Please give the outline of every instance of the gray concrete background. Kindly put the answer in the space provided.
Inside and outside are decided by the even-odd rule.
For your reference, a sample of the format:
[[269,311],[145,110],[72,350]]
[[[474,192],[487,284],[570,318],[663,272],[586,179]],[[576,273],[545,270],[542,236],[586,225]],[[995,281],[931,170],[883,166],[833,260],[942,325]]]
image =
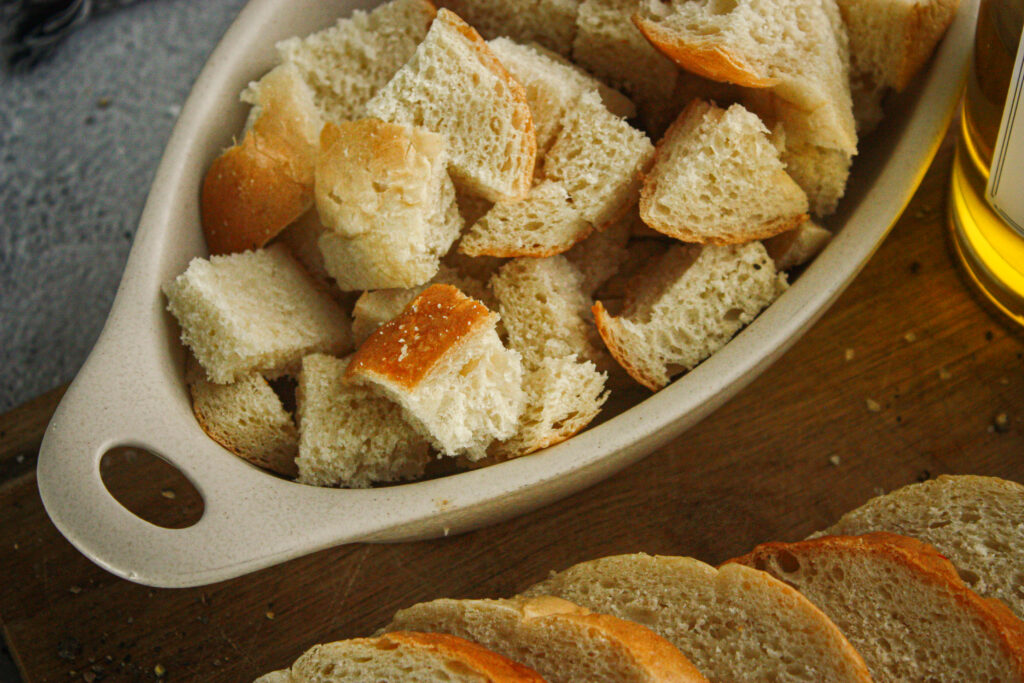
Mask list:
[[54,55],[25,74],[0,73],[0,413],[73,378],[95,341],[112,301],[152,178],[177,115],[206,58],[243,5],[245,0],[147,0],[94,18],[63,43]]

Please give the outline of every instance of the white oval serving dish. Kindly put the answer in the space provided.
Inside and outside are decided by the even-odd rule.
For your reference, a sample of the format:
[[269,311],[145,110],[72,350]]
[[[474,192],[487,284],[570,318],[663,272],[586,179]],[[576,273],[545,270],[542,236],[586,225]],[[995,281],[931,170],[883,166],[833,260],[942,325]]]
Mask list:
[[[834,240],[783,296],[711,359],[642,403],[560,445],[522,459],[438,479],[371,490],[316,489],[268,475],[226,451],[204,434],[191,412],[176,324],[166,311],[160,287],[185,269],[190,259],[207,253],[199,224],[198,197],[202,177],[210,162],[241,128],[247,113],[237,94],[273,65],[275,41],[294,35],[304,35],[374,1],[251,0],[213,52],[183,108],[156,175],[113,307],[97,345],[64,397],[45,434],[37,467],[41,498],[54,524],[81,552],[112,573],[143,584],[168,587],[200,585],[234,577],[317,550],[353,541],[378,542],[423,539],[461,532],[527,512],[596,483],[637,460],[713,412],[774,361],[823,314],[864,265],[911,198],[939,144],[955,110],[972,43],[977,0],[962,0],[960,11],[928,67],[911,89],[895,100],[882,129],[866,140],[855,162],[848,193],[829,225],[840,230]],[[197,487],[206,505],[201,521],[185,529],[165,529],[138,518],[110,496],[99,474],[102,454],[119,445],[145,448],[175,465]]]

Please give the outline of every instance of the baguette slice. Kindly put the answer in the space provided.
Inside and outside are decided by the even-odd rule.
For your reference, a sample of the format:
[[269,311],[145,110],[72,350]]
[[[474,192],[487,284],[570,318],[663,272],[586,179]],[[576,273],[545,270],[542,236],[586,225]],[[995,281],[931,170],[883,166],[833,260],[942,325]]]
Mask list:
[[303,359],[296,397],[299,434],[297,466],[300,483],[321,486],[338,486],[352,488],[366,488],[376,483],[413,479],[422,475],[430,456],[428,444],[403,420],[400,407],[386,399],[375,395],[369,389],[349,383],[343,378],[351,358],[341,359],[321,354],[311,354]]
[[274,69],[242,93],[242,100],[253,105],[242,142],[226,150],[211,165],[204,178],[201,195],[201,220],[210,254],[228,254],[261,247],[310,208],[313,202],[313,172],[322,120],[313,100],[313,94],[295,67],[285,64]]
[[954,564],[962,580],[972,589],[983,596],[1002,600],[1019,618],[1024,618],[1024,596],[1021,589],[1024,577],[1024,486],[998,478],[966,475],[943,475],[936,479],[910,485],[871,500],[845,515],[831,527],[812,536],[831,535],[854,535],[877,531],[884,531],[910,536],[933,546]]
[[436,631],[468,639],[536,670],[550,683],[574,683],[580,681],[635,682],[639,683],[707,681],[681,652],[670,643],[645,627],[610,615],[596,613],[556,597],[539,596],[496,600],[459,600],[443,599],[418,604],[397,613],[388,629]]
[[312,90],[317,107],[326,120],[337,123],[363,117],[365,105],[395,74],[409,59],[425,36],[437,11],[428,0],[390,0],[370,12],[355,10],[351,17],[341,19],[333,26],[305,37],[295,37],[279,42],[276,47],[281,61],[294,66]]
[[346,379],[371,386],[402,407],[407,421],[442,453],[453,456],[464,454],[470,460],[481,460],[492,440],[509,438],[514,434],[524,403],[521,360],[518,353],[504,348],[495,330],[498,317],[478,301],[468,298],[451,285],[431,285],[416,298],[399,317],[383,325],[367,339],[354,356],[346,373]]
[[298,437],[292,417],[284,408],[280,399],[260,373],[251,372],[232,384],[215,384],[206,379],[205,373],[194,358],[190,356],[186,368],[186,379],[192,399],[192,408],[199,425],[212,439],[236,455],[258,466],[287,477],[294,477],[297,473],[296,458],[298,447]]
[[664,387],[673,375],[690,370],[723,346],[786,288],[785,275],[779,274],[760,241],[741,245],[719,246],[674,246],[635,286],[620,316],[612,316],[599,300],[592,310],[601,336],[612,355],[633,378],[653,391]]
[[506,37],[521,43],[535,42],[563,56],[570,56],[572,43],[576,32],[576,16],[580,0],[517,0],[513,3],[506,0],[438,0],[437,5],[453,11],[475,28],[484,38],[491,39]]
[[1001,602],[982,599],[963,584],[952,565],[931,546],[911,538],[880,532],[859,536],[832,536],[794,543],[767,543],[732,561],[759,568],[789,583],[830,616],[863,656],[876,682],[923,680],[1024,681],[1024,625]]
[[321,137],[321,151],[316,164],[316,203],[321,220],[332,231],[321,236],[318,242],[327,269],[343,291],[417,286],[426,282],[437,273],[441,258],[458,236],[463,224],[456,204],[454,186],[445,169],[446,156],[444,138],[425,129],[389,123],[371,118],[358,121],[324,125]]
[[832,233],[812,221],[808,220],[796,228],[783,233],[764,241],[764,245],[769,255],[773,259],[776,269],[780,271],[788,270],[808,263],[823,250],[832,239]]
[[710,244],[731,244],[766,238],[794,228],[807,219],[807,197],[786,171],[764,125],[758,117],[737,104],[725,110],[702,100],[693,100],[658,144],[653,167],[645,179],[640,199],[640,214],[645,223],[656,230],[682,241]]
[[469,191],[492,201],[522,199],[529,190],[535,165],[536,141],[529,107],[523,87],[511,77],[476,31],[449,10],[441,9],[426,37],[408,62],[366,106],[368,116],[394,122],[425,127],[446,137],[450,156],[450,170],[457,181]]
[[544,683],[544,679],[534,671],[473,643],[454,636],[432,633],[394,632],[375,638],[362,638],[316,645],[301,656],[290,669],[269,673],[257,679],[255,683],[359,683],[367,681],[447,681],[453,683]]
[[754,681],[857,681],[865,683],[871,680],[864,662],[835,625],[803,596],[768,574],[735,564],[717,569],[691,558],[637,555],[607,557],[578,564],[526,590],[524,596],[554,595],[587,608],[643,624],[675,645],[711,681],[731,682]]
[[168,308],[182,327],[182,342],[190,348],[211,382],[229,384],[254,371],[275,376],[297,372],[302,356],[316,352],[340,354],[351,349],[350,321],[346,315],[289,254],[283,245],[276,245],[266,249],[191,261],[186,271],[163,288],[168,300]]

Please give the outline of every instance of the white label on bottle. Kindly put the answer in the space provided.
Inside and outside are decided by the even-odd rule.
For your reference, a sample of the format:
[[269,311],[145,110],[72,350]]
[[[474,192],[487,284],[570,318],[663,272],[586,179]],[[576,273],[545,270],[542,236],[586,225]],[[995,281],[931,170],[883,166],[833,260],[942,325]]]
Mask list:
[[1024,67],[1024,34],[1022,34],[1017,53],[993,155],[993,161],[986,190],[986,197],[993,208],[1006,223],[1014,227],[1020,234],[1024,235],[1024,107]]

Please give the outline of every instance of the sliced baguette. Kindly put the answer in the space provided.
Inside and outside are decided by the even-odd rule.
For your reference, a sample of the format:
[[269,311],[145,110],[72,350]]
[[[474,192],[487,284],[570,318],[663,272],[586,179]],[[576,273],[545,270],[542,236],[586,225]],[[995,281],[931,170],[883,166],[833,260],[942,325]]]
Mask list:
[[911,538],[882,532],[859,536],[831,536],[794,543],[768,543],[733,561],[765,570],[796,588],[831,617],[866,661],[876,682],[891,681],[965,680],[1008,681],[1024,680],[1024,625],[1001,602],[982,599],[963,584],[952,565],[931,546]]
[[534,669],[551,683],[574,683],[580,681],[635,682],[639,683],[707,681],[681,652],[670,643],[646,627],[609,615],[596,613],[556,597],[539,596],[496,600],[459,600],[443,599],[418,604],[398,612],[387,629],[434,631],[451,634],[470,640]]
[[289,669],[265,674],[254,683],[359,683],[367,681],[446,681],[452,683],[544,683],[544,679],[534,671],[471,642],[454,636],[432,633],[394,632],[375,638],[362,638],[317,645],[305,652]]
[[808,263],[823,250],[832,239],[832,233],[826,229],[809,220],[792,230],[783,233],[764,241],[764,245],[769,255],[773,259],[776,269],[780,271],[788,270]]
[[425,127],[444,136],[448,143],[451,173],[469,191],[492,201],[521,199],[529,190],[535,165],[536,141],[529,107],[523,87],[509,75],[479,34],[452,12],[442,9],[438,13],[427,35],[412,57],[366,106],[368,116],[394,122]]
[[951,561],[966,585],[982,596],[1002,600],[1019,618],[1024,618],[1024,524],[1024,486],[998,478],[966,475],[943,475],[936,479],[910,485],[870,500],[862,506],[846,514],[830,527],[812,536],[833,535],[856,535],[876,531],[885,531],[912,537],[931,545]]
[[641,623],[673,643],[711,681],[731,682],[752,681],[856,681],[865,683],[871,680],[864,662],[836,626],[801,594],[765,573],[735,564],[717,569],[691,558],[651,556],[639,554],[608,557],[575,565],[526,590],[524,596],[555,595],[592,610]]
[[725,110],[703,100],[694,100],[687,107],[658,144],[653,167],[645,179],[640,199],[640,216],[649,227],[682,241],[710,244],[731,244],[766,238],[794,228],[807,219],[807,196],[786,172],[767,129],[758,117],[737,104]]
[[377,483],[412,479],[421,476],[430,458],[429,446],[405,421],[398,406],[362,387],[345,380],[344,375],[350,361],[321,354],[311,354],[303,359],[296,396],[299,427],[298,457],[296,461],[299,482],[312,485],[365,488]]
[[689,370],[723,346],[786,288],[785,275],[779,274],[760,241],[741,245],[721,246],[674,246],[634,287],[621,314],[613,317],[599,300],[592,310],[601,336],[612,355],[635,380],[655,391],[665,386],[673,375]]
[[417,297],[398,317],[382,326],[368,338],[352,358],[345,377],[355,382],[371,386],[402,407],[406,420],[441,452],[452,456],[464,454],[470,460],[482,459],[492,440],[510,438],[515,432],[524,403],[521,360],[518,353],[504,348],[495,330],[498,317],[479,302],[465,296],[454,287],[438,284],[430,287]]
[[566,57],[570,55],[572,43],[576,32],[576,16],[580,0],[517,0],[513,3],[506,0],[438,0],[437,5],[453,11],[475,28],[486,39],[506,37],[521,43],[535,42]]

